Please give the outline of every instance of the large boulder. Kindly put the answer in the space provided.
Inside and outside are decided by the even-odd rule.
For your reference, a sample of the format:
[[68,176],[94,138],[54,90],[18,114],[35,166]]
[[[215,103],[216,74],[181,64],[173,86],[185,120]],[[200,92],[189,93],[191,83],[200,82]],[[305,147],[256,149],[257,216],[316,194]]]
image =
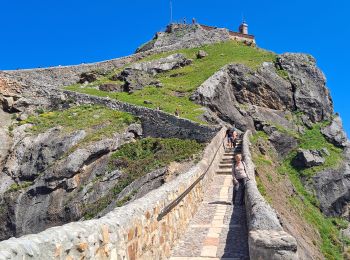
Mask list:
[[104,83],[106,84],[101,84],[98,88],[100,89],[98,90],[109,92],[122,92],[123,90],[122,86],[118,84],[112,83]]
[[126,68],[119,74],[117,78],[122,81],[124,82],[123,89],[125,92],[132,93],[135,91],[143,89],[145,86],[152,85],[157,85],[160,83],[152,77],[149,73],[142,70],[135,69],[131,68]]
[[327,169],[316,174],[312,179],[311,187],[315,190],[322,212],[328,216],[340,216],[347,211],[347,209],[350,199],[350,170],[349,161],[343,163],[340,167],[333,169]]
[[186,58],[183,54],[177,53],[164,58],[161,58],[156,60],[145,62],[140,63],[136,63],[127,68],[129,68],[146,72],[150,74],[154,75],[158,73],[167,71],[183,67],[188,65],[192,63],[192,60]]
[[321,131],[328,141],[339,147],[344,147],[347,145],[348,141],[346,134],[343,129],[342,121],[340,117],[336,116],[330,125],[323,128]]
[[289,134],[280,132],[281,131],[272,131],[272,132],[269,137],[269,140],[272,144],[276,150],[280,158],[282,158],[286,156],[291,150],[295,149],[298,145],[297,140]]
[[317,166],[324,164],[325,160],[322,151],[314,150],[309,150],[299,149],[297,154],[293,161],[293,163],[296,167],[307,168]]
[[317,122],[331,119],[333,112],[333,103],[328,88],[325,86],[326,82],[326,78],[319,68],[317,68],[315,59],[311,55],[286,53],[278,57],[278,64],[280,68],[288,72],[290,82],[292,83],[294,91],[294,99],[296,108],[308,115],[313,122]]

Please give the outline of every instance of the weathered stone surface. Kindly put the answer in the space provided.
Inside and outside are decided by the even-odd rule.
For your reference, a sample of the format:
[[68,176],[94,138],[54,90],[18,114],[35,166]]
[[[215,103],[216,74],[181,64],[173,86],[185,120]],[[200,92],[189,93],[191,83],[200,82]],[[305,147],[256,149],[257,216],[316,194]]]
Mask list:
[[142,197],[151,191],[157,189],[165,183],[165,175],[167,171],[167,167],[163,167],[153,171],[139,178],[133,182],[120,192],[116,197],[102,212],[97,215],[99,216],[103,216],[108,213],[112,211],[116,206],[116,202],[122,200],[129,195],[135,192],[132,197],[131,201]]
[[122,86],[117,84],[111,83],[105,83],[107,84],[103,84],[98,87],[99,89],[100,90],[110,92],[119,92],[123,91],[123,90]]
[[143,89],[145,86],[149,85],[153,85],[159,83],[153,78],[152,78],[150,74],[144,71],[136,69],[129,68],[125,68],[118,76],[118,80],[124,81],[123,90],[130,93],[134,92],[134,91]]
[[4,168],[4,173],[5,173],[15,179],[20,180],[33,180],[42,172],[56,160],[58,159],[81,139],[85,137],[85,131],[78,131],[67,136],[62,137],[58,134],[62,131],[58,128],[54,128],[47,132],[34,137],[28,136],[17,143],[13,148]]
[[339,216],[346,212],[347,206],[350,200],[350,170],[349,161],[346,161],[339,167],[335,169],[329,169],[322,171],[318,173],[312,178],[312,182],[311,186],[316,192],[317,198],[320,203],[320,207],[323,213],[329,216]]
[[296,139],[289,135],[289,134],[278,132],[280,131],[273,131],[271,135],[269,136],[269,140],[278,152],[279,156],[282,157],[286,156],[290,151],[297,147],[298,144]]
[[80,76],[79,83],[87,83],[85,82],[90,83],[96,81],[100,75],[99,76],[96,72],[90,71],[92,72],[83,72]]
[[322,134],[326,137],[327,140],[337,146],[341,147],[345,147],[347,144],[348,140],[346,135],[343,129],[343,127],[341,119],[339,116],[336,116],[330,125],[326,127],[321,130]]
[[254,129],[254,123],[252,119],[241,114],[237,108],[233,104],[237,103],[236,97],[231,85],[230,84],[230,77],[227,72],[225,67],[212,76],[199,87],[191,97],[191,99],[198,103],[207,107],[217,115],[220,119],[229,123],[234,124],[241,130],[248,129]]
[[[286,113],[282,111],[289,109],[293,110],[294,106],[292,88],[290,83],[278,76],[275,69],[272,64],[266,63],[256,72],[245,66],[240,64],[234,64],[226,66],[223,68],[201,85],[191,97],[191,99],[210,108],[214,112],[223,120],[230,123],[235,123],[240,130],[255,129],[254,123],[265,121],[272,120],[279,117],[278,122],[283,122],[282,125],[287,125],[293,128],[291,124],[284,118]],[[262,117],[260,111],[265,111]]]
[[317,166],[324,164],[325,160],[321,151],[315,150],[309,150],[299,149],[297,154],[293,161],[293,163],[296,167],[307,168]]
[[297,255],[297,243],[294,237],[283,231],[259,230],[257,231],[251,231],[249,235],[250,253],[251,259],[255,259],[288,260],[295,260],[299,259]]
[[[5,239],[11,236],[19,236],[25,234],[38,232],[52,226],[61,225],[68,222],[79,220],[86,211],[85,206],[94,203],[107,194],[117,183],[121,174],[117,172],[104,175],[108,166],[108,154],[123,144],[132,140],[136,136],[131,132],[127,131],[121,134],[115,134],[113,139],[105,139],[80,148],[61,158],[63,153],[65,153],[84,137],[85,133],[81,131],[71,134],[60,133],[58,129],[52,129],[38,137],[31,137],[34,141],[22,147],[23,139],[19,140],[14,151],[18,152],[23,150],[23,157],[19,157],[23,162],[15,161],[14,165],[19,166],[10,168],[5,171],[10,178],[1,177],[2,182],[7,183],[7,187],[0,187],[1,195],[0,206],[3,210],[0,215],[0,239]],[[142,130],[138,124],[134,124],[131,128],[141,134]],[[14,179],[17,183],[18,190],[9,190],[9,185],[14,184]],[[20,188],[20,185],[27,185],[22,180],[30,180],[29,187]],[[28,160],[35,157],[34,161]],[[46,139],[51,137],[50,142]],[[30,171],[25,170],[30,167]],[[40,161],[39,165],[35,164]]]
[[166,47],[177,48],[175,49],[191,48],[213,43],[227,41],[230,39],[229,33],[227,29],[223,29],[219,28],[215,29],[209,31],[204,29],[198,24],[189,25],[185,24],[172,24],[167,27],[166,32],[161,32],[157,33],[153,39],[149,42],[140,47],[136,51],[137,53],[146,51],[151,50],[155,50]]
[[138,137],[142,136],[143,132],[142,126],[139,124],[134,123],[134,124],[129,125],[127,129],[127,132],[130,132],[134,134],[136,136],[134,137]]
[[264,63],[264,65],[256,72],[246,66],[239,64],[233,64],[228,66],[228,72],[231,78],[231,84],[235,93],[236,98],[239,103],[244,104],[248,103],[257,106],[278,110],[294,109],[292,90],[292,86],[289,82],[278,76],[275,67],[270,63]]
[[192,63],[192,60],[186,58],[183,54],[177,53],[164,58],[161,58],[156,60],[145,62],[140,63],[136,63],[127,68],[129,68],[146,72],[153,75],[163,72],[183,67],[188,65]]
[[317,122],[331,119],[333,112],[333,103],[329,91],[325,85],[326,79],[323,73],[317,68],[315,59],[311,55],[286,53],[278,57],[278,63],[280,67],[288,72],[290,80],[294,89],[294,94],[295,106],[301,111],[308,115],[313,122]]
[[203,50],[199,50],[196,56],[197,56],[198,59],[201,59],[208,56],[208,53]]

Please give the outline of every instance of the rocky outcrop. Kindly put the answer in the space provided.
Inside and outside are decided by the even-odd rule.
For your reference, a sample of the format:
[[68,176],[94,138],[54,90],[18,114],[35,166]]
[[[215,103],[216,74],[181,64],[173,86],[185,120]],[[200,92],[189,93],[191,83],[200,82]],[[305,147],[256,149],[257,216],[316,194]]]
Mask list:
[[311,55],[286,53],[279,56],[276,63],[284,70],[288,72],[289,80],[293,87],[295,104],[296,108],[308,115],[313,122],[317,122],[330,119],[333,114],[333,103],[328,89],[325,85],[326,79],[321,70],[317,68],[315,59]]
[[343,127],[341,119],[338,115],[332,121],[330,125],[323,128],[321,131],[328,141],[339,147],[343,147],[347,146],[348,142],[347,136],[346,135],[343,129]]
[[123,91],[123,87],[121,85],[112,83],[107,83],[100,85],[98,88],[99,90],[109,92],[121,92]]
[[52,226],[60,225],[72,221],[76,221],[83,217],[87,210],[86,205],[93,204],[115,187],[121,176],[120,172],[107,173],[110,152],[114,151],[123,144],[132,140],[136,137],[142,135],[142,127],[137,124],[132,124],[122,133],[116,133],[113,138],[106,139],[76,148],[76,146],[86,135],[84,131],[78,131],[66,134],[59,128],[54,128],[36,136],[30,135],[24,131],[26,126],[24,125],[14,131],[14,143],[6,162],[3,174],[0,178],[1,182],[0,189],[0,221],[0,240],[5,239],[11,236],[18,236],[30,233],[36,233]]
[[320,172],[315,175],[312,179],[311,188],[315,190],[317,198],[320,203],[320,207],[323,213],[328,216],[339,216],[343,215],[348,218],[350,195],[350,161],[346,161],[339,167],[335,169],[328,169]]
[[167,28],[165,32],[158,32],[153,39],[149,42],[140,47],[136,51],[137,53],[152,50],[154,50],[166,47],[170,47],[175,49],[191,48],[214,43],[226,41],[230,39],[229,30],[221,28],[217,28],[212,30],[207,30],[203,29],[200,25],[196,24],[189,25],[187,24],[170,24]]
[[186,58],[183,54],[177,53],[164,58],[161,58],[156,60],[145,62],[140,63],[136,63],[127,68],[129,68],[146,72],[153,75],[163,72],[183,67],[191,64],[192,60]]
[[25,137],[13,146],[11,153],[6,163],[3,171],[17,181],[26,181],[24,180],[33,181],[39,174],[44,172],[51,164],[65,154],[68,150],[79,142],[86,135],[84,131],[78,131],[68,135],[60,136],[61,132],[61,128],[55,128],[37,136],[29,136]]
[[298,168],[308,168],[316,166],[319,166],[325,163],[325,159],[322,152],[318,150],[309,150],[299,149],[297,154],[293,161],[294,166],[296,166]]
[[122,81],[125,83],[122,87],[123,91],[130,93],[133,93],[134,91],[143,89],[145,86],[152,85],[157,85],[158,81],[153,78],[150,74],[144,71],[130,68],[125,68],[117,77],[117,79]]

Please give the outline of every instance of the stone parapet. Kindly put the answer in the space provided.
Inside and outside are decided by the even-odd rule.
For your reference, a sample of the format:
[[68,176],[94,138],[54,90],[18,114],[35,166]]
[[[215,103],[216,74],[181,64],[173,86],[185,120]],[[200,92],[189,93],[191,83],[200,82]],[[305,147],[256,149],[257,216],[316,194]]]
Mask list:
[[[206,148],[202,160],[187,172],[179,176],[174,180],[149,193],[143,197],[129,204],[114,210],[102,218],[86,221],[70,223],[62,226],[50,228],[40,233],[7,240],[0,242],[0,259],[105,259],[164,259],[170,255],[170,250],[176,241],[184,232],[189,222],[196,211],[210,182],[214,175],[221,157],[224,152],[223,139],[226,129],[222,128]],[[158,217],[162,209],[172,202],[197,180],[203,173],[207,173],[202,178],[173,209],[161,218]]]
[[245,201],[247,219],[247,223],[249,234],[249,252],[251,259],[272,260],[291,260],[298,259],[297,248],[297,243],[294,237],[284,231],[277,217],[276,213],[259,192],[255,178],[255,166],[252,159],[250,151],[250,141],[251,131],[249,130],[244,134],[243,141],[242,153],[245,162],[249,179],[246,186]]

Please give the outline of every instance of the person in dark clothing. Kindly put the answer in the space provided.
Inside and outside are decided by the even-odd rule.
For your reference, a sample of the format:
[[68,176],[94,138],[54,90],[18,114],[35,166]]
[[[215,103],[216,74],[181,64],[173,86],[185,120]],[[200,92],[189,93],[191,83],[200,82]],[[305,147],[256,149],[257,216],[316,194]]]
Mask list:
[[230,148],[234,148],[235,146],[236,141],[237,137],[237,133],[235,128],[229,128],[231,129],[227,129],[225,136],[226,138],[227,136],[227,146]]

